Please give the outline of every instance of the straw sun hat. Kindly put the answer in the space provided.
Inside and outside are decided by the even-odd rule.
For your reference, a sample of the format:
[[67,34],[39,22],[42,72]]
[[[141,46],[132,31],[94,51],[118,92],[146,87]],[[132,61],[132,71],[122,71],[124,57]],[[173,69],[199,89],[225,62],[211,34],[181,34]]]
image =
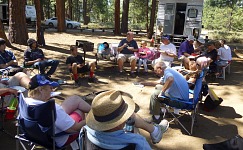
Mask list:
[[104,131],[112,129],[125,122],[134,112],[135,108],[135,104],[130,94],[120,91],[111,90],[106,92],[101,93],[95,97],[92,103],[90,112],[88,114],[86,120],[86,124],[91,128],[94,130],[99,131]]

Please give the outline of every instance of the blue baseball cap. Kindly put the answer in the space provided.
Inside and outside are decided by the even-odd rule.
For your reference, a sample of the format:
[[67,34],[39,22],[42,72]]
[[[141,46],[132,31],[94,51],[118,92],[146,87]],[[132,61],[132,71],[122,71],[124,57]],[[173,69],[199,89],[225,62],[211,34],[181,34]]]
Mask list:
[[160,38],[162,39],[166,39],[169,40],[170,38],[170,36],[168,35],[164,35]]
[[40,86],[49,85],[53,87],[55,87],[59,86],[58,82],[51,81],[47,79],[44,75],[38,74],[31,78],[29,85],[29,90],[32,90]]

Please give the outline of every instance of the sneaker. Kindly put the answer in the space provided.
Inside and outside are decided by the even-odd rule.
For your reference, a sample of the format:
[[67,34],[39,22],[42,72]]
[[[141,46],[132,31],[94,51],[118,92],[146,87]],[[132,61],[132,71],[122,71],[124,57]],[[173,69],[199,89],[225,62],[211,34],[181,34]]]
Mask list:
[[157,136],[155,136],[151,134],[150,135],[151,139],[153,144],[159,143],[161,141],[163,134],[167,131],[169,126],[169,122],[168,121],[164,119],[165,120],[162,120],[160,124],[154,124],[154,126],[158,127],[159,131],[156,135]]

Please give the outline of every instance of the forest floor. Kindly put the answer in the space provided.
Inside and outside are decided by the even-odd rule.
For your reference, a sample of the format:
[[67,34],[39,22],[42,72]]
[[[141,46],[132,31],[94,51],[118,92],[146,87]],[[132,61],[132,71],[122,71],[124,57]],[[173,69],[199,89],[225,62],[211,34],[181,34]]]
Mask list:
[[[162,149],[171,150],[181,149],[182,150],[201,150],[204,143],[216,143],[230,138],[238,134],[243,136],[243,121],[242,117],[243,113],[243,82],[242,78],[243,74],[243,50],[236,50],[231,53],[233,53],[233,60],[231,66],[231,73],[226,75],[226,80],[221,79],[217,79],[213,81],[208,81],[209,86],[216,92],[216,94],[224,100],[220,106],[214,110],[209,112],[204,111],[201,106],[199,109],[199,114],[197,118],[197,122],[195,126],[193,135],[187,135],[185,131],[177,125],[173,123],[171,123],[169,130],[165,133],[161,142],[155,145],[152,144],[148,133],[140,129],[140,133],[146,137],[153,149],[158,150]],[[75,94],[82,96],[94,92],[105,90],[118,89],[130,93],[138,107],[138,114],[144,117],[148,117],[149,113],[148,108],[150,95],[153,91],[154,87],[145,86],[144,88],[137,87],[132,84],[134,82],[154,80],[158,79],[154,74],[151,67],[148,75],[139,74],[136,78],[131,78],[127,75],[121,76],[117,73],[117,65],[109,61],[99,61],[96,76],[98,79],[98,83],[88,83],[87,78],[83,78],[82,85],[79,87],[75,87],[70,79],[65,62],[66,58],[69,54],[69,46],[74,45],[76,40],[86,40],[94,43],[94,51],[96,51],[98,43],[102,43],[105,41],[109,43],[118,43],[125,36],[114,36],[112,32],[81,32],[78,30],[71,30],[66,33],[59,33],[52,29],[47,29],[45,32],[45,36],[46,46],[41,47],[47,57],[60,60],[59,66],[56,72],[52,77],[56,80],[61,79],[65,79],[68,83],[60,86],[57,90],[63,93],[56,98],[57,102],[61,102],[68,96]],[[15,140],[8,137],[0,132],[0,145],[1,149],[15,149]],[[13,44],[19,49],[13,51],[21,63],[23,60],[23,53],[27,46]],[[15,121],[6,121],[5,129],[13,134],[16,132]],[[95,57],[93,52],[88,52],[86,56],[87,61],[94,61]],[[140,43],[141,40],[146,40],[145,36],[135,35],[135,39]],[[232,50],[241,44],[230,43]],[[35,33],[30,32],[28,36],[34,38],[36,37]],[[189,123],[186,117],[182,122]],[[127,73],[130,69],[126,67]]]

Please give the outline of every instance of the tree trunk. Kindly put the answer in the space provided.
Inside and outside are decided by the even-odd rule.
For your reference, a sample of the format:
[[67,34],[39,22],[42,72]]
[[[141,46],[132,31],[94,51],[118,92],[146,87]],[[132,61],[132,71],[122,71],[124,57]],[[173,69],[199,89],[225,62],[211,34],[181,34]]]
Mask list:
[[43,32],[44,32],[42,27],[41,26],[41,4],[39,0],[36,0],[34,1],[35,5],[37,18],[36,19],[36,33],[37,37],[36,38],[38,43],[42,45],[46,45],[43,43],[45,43],[44,39],[43,35],[44,36]]
[[9,37],[9,41],[12,43],[22,44],[24,45],[28,44],[26,42],[28,38],[28,35],[26,23],[25,7],[25,3],[22,2],[24,1],[10,0],[9,1]]
[[65,1],[61,0],[56,0],[56,4],[57,18],[57,22],[58,20],[57,25],[58,32],[64,32],[66,31],[66,27],[65,14]]
[[156,0],[152,0],[152,6],[150,20],[149,31],[147,35],[147,38],[150,39],[151,39],[154,33],[154,25],[155,19],[156,5]]
[[48,0],[47,7],[47,14],[46,15],[49,20],[50,16],[50,1]]
[[[43,2],[45,1],[41,0],[40,2],[40,6],[41,10],[40,8],[41,16],[41,20],[44,20],[44,12],[43,7],[44,9],[43,4]],[[36,12],[37,14],[37,11]]]
[[0,37],[4,39],[5,39],[6,42],[6,46],[11,47],[12,47],[11,43],[9,41],[6,36],[5,32],[4,27],[1,21],[0,22]]
[[73,20],[73,15],[72,10],[73,12],[72,8],[72,4],[73,6],[72,1],[73,0],[68,0],[68,6],[69,10],[68,8],[69,19]]
[[122,17],[121,32],[123,33],[127,33],[128,29],[128,19],[129,5],[129,0],[123,0],[123,10]]
[[91,17],[87,16],[87,0],[83,0],[83,17],[84,25],[86,25],[90,22],[90,18]]
[[115,25],[114,34],[116,35],[120,35],[121,32],[120,27],[120,0],[115,0]]

